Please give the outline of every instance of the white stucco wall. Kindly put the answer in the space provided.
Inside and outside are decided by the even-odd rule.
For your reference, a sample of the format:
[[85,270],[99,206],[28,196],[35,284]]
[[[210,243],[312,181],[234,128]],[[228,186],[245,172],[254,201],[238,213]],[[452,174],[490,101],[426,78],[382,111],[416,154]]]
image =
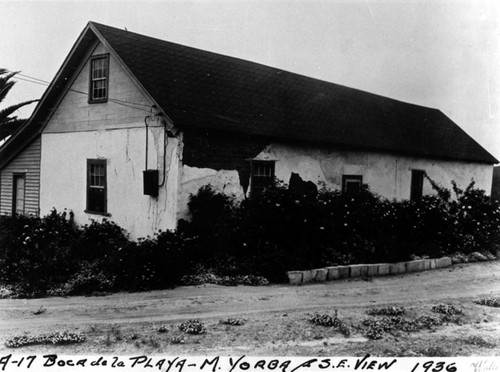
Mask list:
[[[76,223],[83,224],[106,218],[113,221],[126,230],[133,239],[152,235],[160,230],[176,228],[176,212],[179,181],[179,165],[182,149],[181,137],[168,139],[168,146],[164,147],[164,128],[160,122],[150,122],[148,161],[148,168],[160,170],[159,183],[163,177],[163,157],[166,153],[166,182],[159,190],[159,196],[155,198],[143,194],[143,171],[145,167],[146,133],[144,118],[149,115],[153,103],[111,53],[109,59],[109,98],[107,103],[88,104],[88,96],[74,91],[88,92],[90,70],[88,60],[81,67],[77,76],[71,78],[71,91],[66,92],[44,129],[42,135],[40,205],[40,215],[47,214],[53,207],[60,211],[65,209],[74,211]],[[110,216],[86,213],[87,175],[87,159],[107,159],[107,210]],[[110,52],[104,46],[95,45],[86,57]]]
[[[174,229],[176,225],[176,213],[178,181],[179,139],[169,138],[166,153],[166,180],[157,198],[143,195],[143,175],[145,156],[145,129],[130,129],[73,133],[43,134],[42,162],[41,167],[41,214],[47,214],[53,207],[60,211],[66,209],[74,211],[76,223],[81,224],[89,223],[92,219],[97,220],[108,218],[127,230],[132,238],[151,236],[159,230]],[[86,160],[96,158],[107,159],[107,211],[111,216],[107,217],[85,212],[86,206],[87,179]],[[150,135],[148,169],[160,169],[160,183],[163,176],[163,127],[152,128]]]

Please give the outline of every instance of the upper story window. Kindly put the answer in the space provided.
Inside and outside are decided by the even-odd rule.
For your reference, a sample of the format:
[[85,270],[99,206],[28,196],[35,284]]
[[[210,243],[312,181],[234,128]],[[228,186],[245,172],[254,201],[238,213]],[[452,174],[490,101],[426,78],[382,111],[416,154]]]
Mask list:
[[416,200],[422,197],[423,195],[423,186],[425,171],[421,170],[412,170],[411,183],[410,201],[411,200]]
[[262,191],[266,187],[272,184],[274,180],[275,166],[275,161],[271,161],[253,160],[251,166],[251,193]]
[[343,175],[342,178],[342,192],[345,193],[355,193],[360,191],[362,184],[362,176],[360,175]]
[[108,97],[108,90],[109,68],[109,59],[108,55],[99,55],[101,56],[92,57],[90,61],[90,76],[89,99],[89,103],[93,103],[106,102]]

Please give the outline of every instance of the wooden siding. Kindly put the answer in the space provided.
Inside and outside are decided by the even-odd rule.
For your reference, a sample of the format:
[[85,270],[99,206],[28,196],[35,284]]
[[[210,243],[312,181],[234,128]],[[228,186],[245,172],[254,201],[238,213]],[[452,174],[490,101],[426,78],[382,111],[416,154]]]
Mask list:
[[[152,102],[148,100],[133,81],[128,72],[124,70],[116,59],[110,54],[109,61],[109,85],[107,102],[99,103],[88,103],[90,64],[89,59],[83,64],[81,69],[71,85],[71,89],[67,91],[43,131],[45,133],[60,133],[117,129],[144,127],[144,117],[149,115]],[[89,57],[110,53],[100,43]]]
[[25,184],[25,214],[32,214],[39,215],[40,174],[41,146],[41,139],[39,135],[37,138],[22,151],[8,164],[0,171],[0,214],[4,215],[12,213],[13,190],[13,175],[16,173],[23,173],[26,175]]

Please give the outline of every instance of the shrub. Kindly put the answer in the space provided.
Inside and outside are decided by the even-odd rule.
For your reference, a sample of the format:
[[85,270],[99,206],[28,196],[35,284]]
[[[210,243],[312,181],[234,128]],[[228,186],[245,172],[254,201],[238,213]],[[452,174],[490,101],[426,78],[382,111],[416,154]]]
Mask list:
[[7,283],[22,283],[33,292],[42,291],[54,283],[64,282],[78,264],[70,252],[78,237],[79,233],[73,221],[73,214],[64,212],[59,213],[54,209],[50,214],[42,218],[26,216],[3,217],[0,221],[0,247],[2,258],[0,269],[0,280]]
[[333,317],[328,314],[318,314],[316,313],[309,318],[308,321],[314,324],[326,327],[331,327],[336,330],[340,332],[345,336],[348,337],[351,332],[350,327],[337,317],[337,313]]
[[[229,276],[225,283],[235,285],[234,275],[251,274],[265,277],[274,282],[286,281],[285,271],[307,269],[340,264],[405,261],[414,256],[438,257],[457,251],[470,253],[477,249],[480,240],[489,246],[489,251],[494,252],[495,240],[491,237],[487,242],[482,236],[500,237],[499,233],[500,209],[481,191],[475,190],[473,182],[463,191],[453,184],[456,198],[452,200],[450,191],[430,180],[438,194],[423,197],[415,201],[391,201],[383,199],[374,194],[365,186],[357,194],[345,194],[322,187],[318,193],[299,193],[279,181],[239,204],[208,186],[191,196],[190,205],[193,221],[183,223],[183,230],[195,243],[193,260],[213,269],[212,274],[223,277]],[[472,226],[469,220],[471,216],[463,211],[477,208],[482,214],[473,220],[476,227],[487,221],[481,229]],[[185,281],[201,283],[193,277],[183,277]],[[217,280],[213,277],[206,277],[204,282]]]
[[230,317],[223,320],[220,320],[220,323],[226,325],[237,326],[244,325],[246,322],[246,320],[242,318],[234,318]]
[[11,286],[7,285],[0,285],[0,299],[12,297],[13,293]]
[[128,242],[120,248],[117,248],[116,253],[106,258],[105,263],[108,271],[111,272],[116,279],[116,286],[123,289],[134,290],[155,289],[168,287],[178,283],[182,275],[189,271],[191,259],[189,247],[185,238],[181,233],[168,231],[162,232],[153,238],[141,239],[137,242]]
[[162,325],[158,327],[157,326],[156,331],[159,333],[167,333],[168,331],[168,327],[166,325]]
[[432,307],[431,311],[438,313],[441,313],[447,315],[456,315],[461,314],[463,313],[462,309],[456,306],[452,305],[443,304],[439,304]]
[[452,182],[456,200],[450,203],[450,212],[454,218],[455,229],[450,232],[449,237],[450,244],[454,246],[456,251],[464,253],[471,253],[478,250],[486,250],[494,254],[500,247],[500,204],[486,195],[484,191],[474,188],[475,182],[472,180],[465,190],[460,189],[455,182]]
[[90,224],[84,225],[81,229],[81,234],[79,239],[75,246],[74,253],[76,258],[80,260],[91,261],[100,260],[117,255],[118,251],[122,248],[128,245],[129,241],[127,236],[122,228],[121,228],[115,223],[104,218],[101,223],[93,219]]
[[82,263],[79,271],[72,275],[66,283],[61,286],[48,290],[48,295],[59,296],[79,295],[83,294],[87,295],[96,293],[97,292],[108,292],[113,290],[115,285],[115,278],[97,268],[97,264],[90,264],[86,262]]
[[406,332],[416,332],[421,330],[439,326],[450,321],[456,320],[448,315],[443,315],[439,317],[428,316],[424,315],[425,316],[420,316],[415,319],[407,319],[400,316],[387,316],[377,319],[366,319],[361,323],[367,327],[364,333],[367,338],[374,339],[380,339],[387,333],[394,330],[398,330]]
[[29,334],[25,334],[20,336],[15,336],[6,340],[5,345],[10,348],[16,348],[24,346],[41,344],[45,344],[60,345],[65,344],[80,343],[86,341],[86,336],[80,333],[75,333],[66,331],[60,332],[53,332],[53,333],[37,335],[34,336]]
[[397,316],[402,315],[406,313],[406,309],[403,307],[390,306],[392,307],[375,308],[371,309],[370,308],[367,312],[368,315],[378,315]]
[[338,316],[332,316],[328,314],[313,314],[308,320],[312,323],[316,325],[319,325],[327,327],[338,327],[340,320],[336,317]]
[[189,320],[185,322],[184,322],[179,325],[179,329],[183,332],[189,334],[202,334],[206,332],[206,328],[204,324],[198,320]]
[[214,284],[225,285],[229,286],[242,285],[261,286],[268,285],[269,281],[264,277],[252,275],[221,276],[217,275],[213,269],[207,268],[199,264],[195,269],[195,274],[184,275],[180,279],[180,283],[184,285],[191,285]]
[[474,303],[476,304],[493,307],[500,307],[500,297],[492,297],[490,298],[483,298],[479,300],[475,300]]
[[94,221],[79,228],[75,226],[72,213],[54,211],[42,218],[28,216],[0,217],[0,283],[9,284],[14,296],[29,297],[43,296],[48,290],[51,295],[85,294],[119,289],[134,290],[164,288],[180,283],[193,285],[207,283],[230,285],[264,285],[287,280],[286,271],[308,269],[341,264],[406,261],[413,256],[437,257],[447,254],[452,256],[453,262],[465,262],[489,259],[500,250],[500,206],[480,190],[474,189],[474,181],[463,190],[453,183],[454,199],[448,190],[429,179],[437,194],[414,201],[394,201],[383,199],[364,186],[357,193],[348,194],[330,190],[323,185],[318,192],[303,192],[278,182],[240,203],[208,186],[203,187],[189,199],[191,221],[180,221],[177,232],[166,231],[134,242],[129,240],[126,232],[113,222],[105,219],[101,222]]

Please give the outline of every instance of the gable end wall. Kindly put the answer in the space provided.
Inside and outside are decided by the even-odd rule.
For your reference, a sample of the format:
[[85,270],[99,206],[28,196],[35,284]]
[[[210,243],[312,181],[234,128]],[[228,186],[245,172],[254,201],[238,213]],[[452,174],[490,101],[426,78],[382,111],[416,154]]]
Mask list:
[[39,215],[40,177],[41,145],[41,138],[39,135],[35,140],[22,151],[6,166],[0,172],[0,215],[9,215],[12,213],[13,185],[13,173],[26,173],[25,196],[25,214],[30,214]]

